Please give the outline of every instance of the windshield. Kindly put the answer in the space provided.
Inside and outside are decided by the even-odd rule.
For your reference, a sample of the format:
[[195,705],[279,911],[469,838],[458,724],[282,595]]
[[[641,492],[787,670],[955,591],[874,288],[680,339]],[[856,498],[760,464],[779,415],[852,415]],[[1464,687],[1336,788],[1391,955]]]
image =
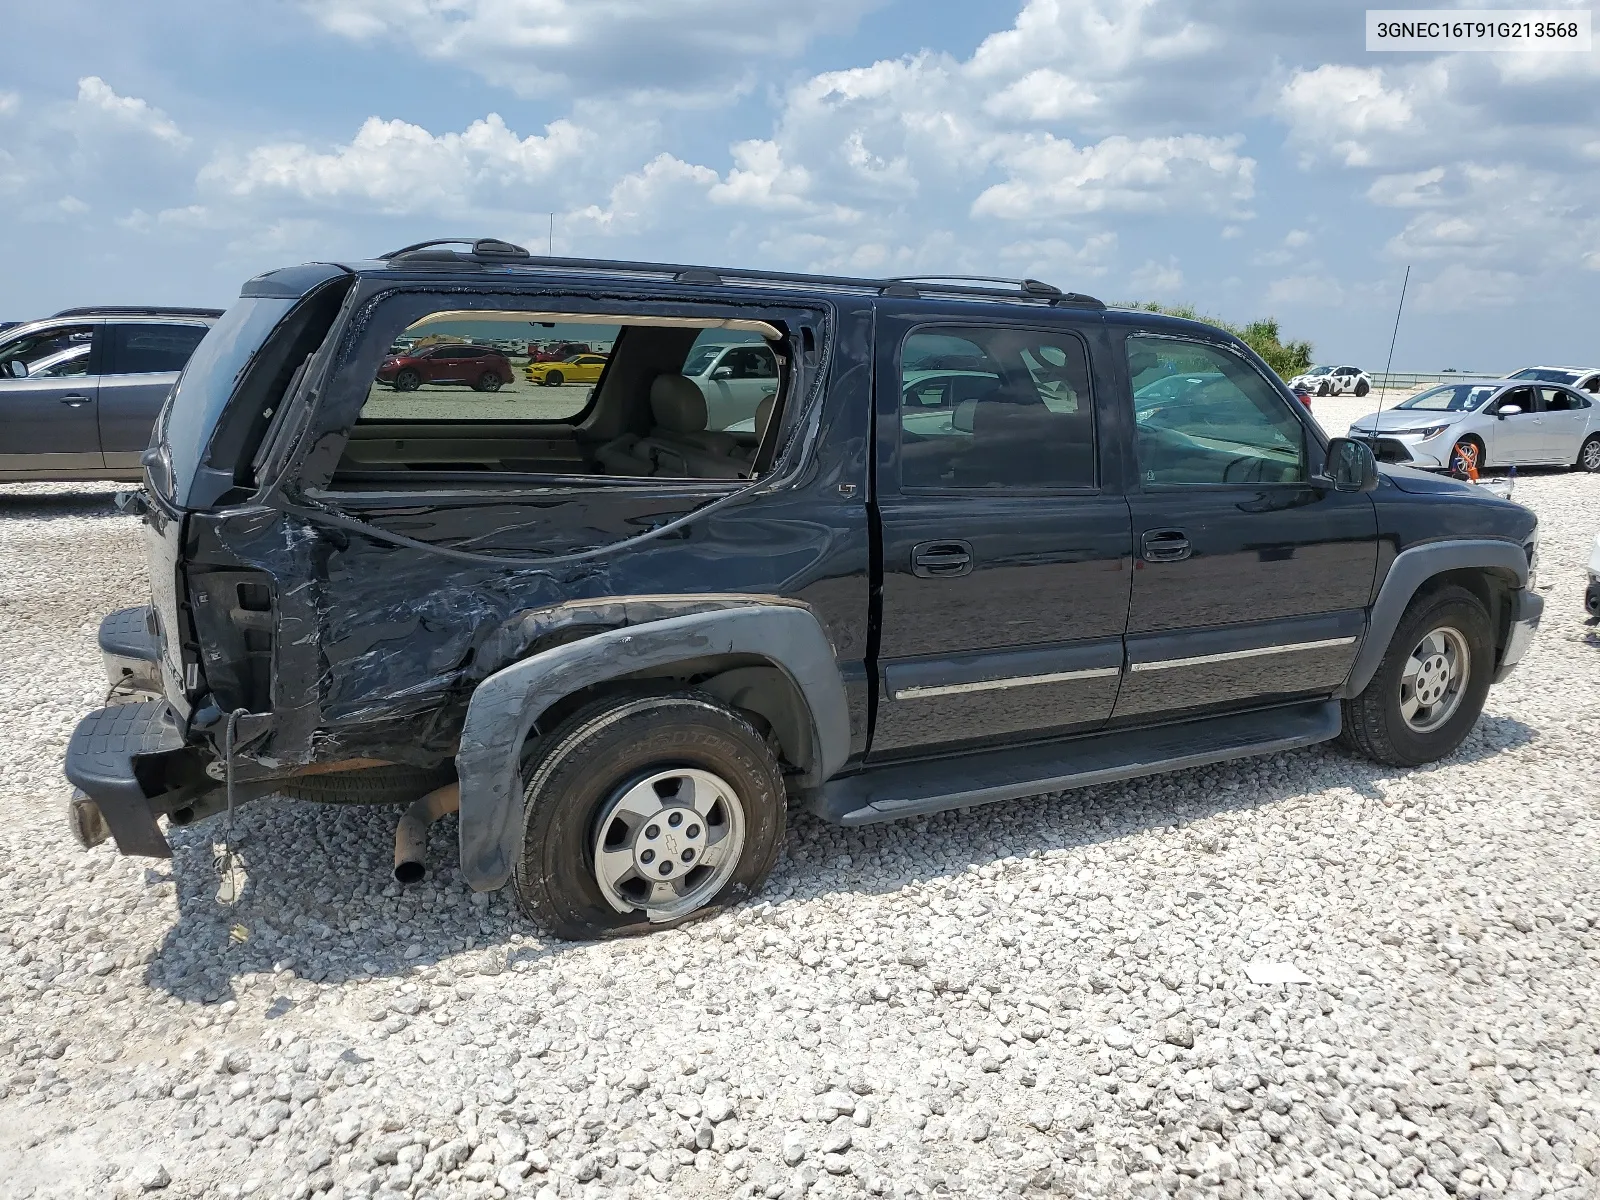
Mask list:
[[189,359],[164,408],[157,427],[170,452],[173,489],[169,499],[183,495],[200,466],[215,425],[251,359],[285,315],[295,306],[296,299],[251,297],[238,300],[210,330]]
[[1544,382],[1567,383],[1573,383],[1579,376],[1579,372],[1564,369],[1544,368],[1527,368],[1519,371],[1508,377],[1515,379],[1526,379]]
[[1400,402],[1395,408],[1407,410],[1452,412],[1477,410],[1498,388],[1492,384],[1454,384],[1436,387]]
[[724,348],[718,344],[705,347],[693,354],[685,364],[681,373],[687,376],[698,376],[708,370]]
[[1312,368],[1305,373],[1310,376],[1317,376],[1330,374],[1334,369],[1330,366],[1318,366]]

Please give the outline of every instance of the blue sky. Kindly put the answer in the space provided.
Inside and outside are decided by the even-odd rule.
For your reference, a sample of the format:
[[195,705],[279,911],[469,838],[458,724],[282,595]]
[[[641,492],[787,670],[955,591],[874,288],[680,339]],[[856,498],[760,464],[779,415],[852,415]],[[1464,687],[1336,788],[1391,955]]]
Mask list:
[[1319,359],[1382,367],[1403,269],[1413,268],[1396,369],[1509,369],[1532,362],[1600,362],[1600,54],[1368,54],[1361,7],[1310,0],[1032,0],[1003,4],[884,0],[267,0],[250,6],[174,0],[151,6],[57,0],[8,13],[0,88],[0,207],[8,234],[0,281],[0,316],[20,318],[90,302],[227,303],[244,277],[291,261],[362,258],[426,236],[496,234],[542,250],[553,211],[557,253],[882,274],[954,272],[1030,275],[1111,300],[1183,301],[1234,321],[1274,314],[1288,335],[1313,340]]

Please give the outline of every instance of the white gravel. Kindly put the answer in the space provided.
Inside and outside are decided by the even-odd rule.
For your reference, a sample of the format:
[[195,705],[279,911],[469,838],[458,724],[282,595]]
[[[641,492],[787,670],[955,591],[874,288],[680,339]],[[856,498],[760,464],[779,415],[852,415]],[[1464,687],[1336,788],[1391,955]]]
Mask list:
[[[1517,494],[1541,513],[1548,608],[1542,636],[1458,755],[1433,769],[1400,773],[1322,749],[848,833],[799,816],[764,901],[681,930],[608,945],[553,944],[519,922],[508,895],[472,896],[454,873],[453,823],[438,828],[431,880],[401,893],[386,877],[395,812],[268,804],[241,809],[249,883],[237,904],[217,904],[210,827],[176,830],[171,863],[76,850],[61,816],[60,756],[74,720],[102,697],[94,633],[101,614],[146,597],[135,523],[110,512],[108,486],[0,487],[0,796],[13,819],[0,833],[0,1192],[7,1196],[680,1196],[1011,1195],[1039,1189],[1088,1196],[1595,1196],[1600,1189],[1600,901],[1596,897],[1600,641],[1582,625],[1583,571],[1600,479],[1530,471]],[[1255,985],[1246,966],[1292,964],[1310,983]],[[1318,402],[1328,424],[1365,403]]]

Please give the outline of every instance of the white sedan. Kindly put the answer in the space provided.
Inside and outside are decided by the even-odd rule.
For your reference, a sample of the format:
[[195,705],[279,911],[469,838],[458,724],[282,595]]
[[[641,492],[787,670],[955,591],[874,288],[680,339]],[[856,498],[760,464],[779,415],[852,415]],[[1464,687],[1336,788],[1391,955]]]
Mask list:
[[1314,366],[1289,381],[1290,389],[1302,387],[1310,394],[1317,396],[1343,395],[1352,394],[1359,397],[1367,395],[1373,386],[1370,376],[1359,368],[1352,366]]
[[1378,413],[1360,418],[1350,426],[1349,436],[1368,442],[1381,461],[1429,469],[1450,469],[1455,460],[1468,467],[1523,465],[1575,465],[1591,472],[1600,472],[1600,406],[1593,397],[1559,384],[1529,384],[1525,379],[1458,381],[1431,388]]
[[762,400],[777,393],[779,381],[779,365],[771,347],[763,341],[696,345],[681,373],[696,383],[705,397],[707,408],[707,429],[713,431],[753,431],[755,415]]

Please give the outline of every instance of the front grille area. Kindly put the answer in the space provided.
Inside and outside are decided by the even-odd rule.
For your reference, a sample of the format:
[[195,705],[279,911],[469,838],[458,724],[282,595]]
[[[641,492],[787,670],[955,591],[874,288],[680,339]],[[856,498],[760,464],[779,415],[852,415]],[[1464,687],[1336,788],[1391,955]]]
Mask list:
[[1413,460],[1413,456],[1405,445],[1396,439],[1380,437],[1368,434],[1359,434],[1353,433],[1349,436],[1365,443],[1372,448],[1375,457],[1381,462],[1396,464],[1403,464]]

